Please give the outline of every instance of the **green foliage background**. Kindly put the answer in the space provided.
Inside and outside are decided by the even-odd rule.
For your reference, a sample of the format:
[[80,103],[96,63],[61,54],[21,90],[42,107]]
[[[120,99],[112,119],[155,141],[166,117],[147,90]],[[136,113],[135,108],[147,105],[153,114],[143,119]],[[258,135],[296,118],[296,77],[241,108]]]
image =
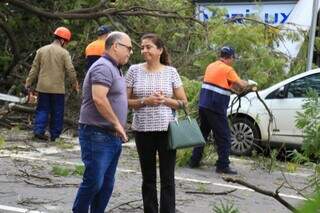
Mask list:
[[[284,37],[279,35],[279,30],[257,22],[247,21],[243,24],[225,21],[224,11],[212,8],[215,15],[205,26],[190,20],[175,19],[146,16],[133,16],[117,15],[96,19],[80,20],[74,19],[64,20],[50,19],[39,17],[27,11],[8,4],[0,3],[0,12],[7,18],[5,24],[7,24],[16,37],[22,60],[26,63],[22,63],[11,72],[9,78],[20,77],[14,81],[22,84],[29,70],[29,66],[32,62],[36,49],[52,41],[52,33],[56,27],[63,25],[71,29],[73,35],[72,40],[67,47],[71,54],[80,79],[84,78],[84,50],[87,44],[96,38],[95,31],[100,24],[111,24],[115,29],[127,32],[135,40],[134,53],[129,65],[143,61],[140,56],[139,39],[145,32],[155,32],[164,40],[172,58],[173,65],[178,68],[180,74],[190,79],[200,80],[207,65],[218,58],[217,52],[222,45],[230,45],[235,48],[239,58],[235,66],[241,77],[245,79],[249,78],[257,81],[261,89],[287,77],[283,71],[283,66],[287,62],[285,58],[274,51],[273,44],[279,42]],[[195,6],[192,1],[184,0],[162,0],[158,1],[150,0],[111,1],[109,7],[118,10],[125,9],[136,6],[163,11],[176,11],[179,16],[195,16]],[[95,6],[100,1],[96,0],[47,1],[29,0],[30,5],[52,12],[60,12]],[[7,68],[11,61],[12,55],[9,41],[5,34],[0,34],[0,73]],[[301,67],[305,64],[297,59],[295,66]],[[259,20],[255,16],[250,18]],[[288,33],[287,36],[295,37]],[[300,57],[305,59],[305,54]]]
[[308,92],[308,98],[304,104],[303,105],[303,112],[298,112],[296,122],[297,127],[303,130],[303,132],[305,136],[303,141],[302,150],[304,155],[308,157],[312,157],[316,159],[320,159],[320,102],[319,97],[316,91],[312,90]]
[[[283,55],[276,52],[274,46],[285,38],[297,39],[296,32],[279,33],[280,29],[262,24],[258,17],[250,17],[253,21],[248,20],[243,23],[228,22],[224,17],[224,11],[213,7],[211,9],[215,15],[210,21],[202,25],[189,19],[176,19],[142,15],[136,16],[129,16],[116,14],[95,19],[52,19],[41,17],[3,1],[0,4],[0,24],[6,25],[13,35],[17,43],[20,59],[19,63],[7,74],[7,70],[13,58],[12,45],[6,33],[0,33],[0,80],[5,79],[0,86],[0,92],[6,92],[14,84],[23,85],[36,51],[40,47],[51,42],[53,38],[52,33],[56,27],[63,25],[69,28],[72,32],[72,40],[67,47],[70,52],[78,74],[79,81],[82,82],[85,74],[84,50],[87,44],[96,38],[95,32],[98,26],[104,24],[112,25],[114,29],[127,32],[133,38],[134,48],[134,53],[124,71],[132,64],[142,62],[139,45],[141,36],[147,32],[155,32],[164,40],[172,59],[173,64],[178,70],[182,78],[189,102],[189,112],[193,117],[197,117],[197,107],[198,95],[201,84],[201,80],[207,65],[218,58],[218,49],[224,45],[229,45],[234,47],[239,58],[234,66],[240,76],[244,79],[251,79],[257,81],[261,90],[292,75],[305,71],[306,55],[306,42],[302,48],[297,59],[289,62]],[[138,0],[116,1],[108,1],[107,6],[116,10],[122,10],[135,6],[147,8],[155,11],[174,11],[182,17],[187,16],[195,16],[195,6],[192,0]],[[319,109],[313,111],[312,105],[315,103],[311,100],[305,107],[306,111],[301,115],[298,125],[310,135],[306,138],[305,153],[319,156],[319,125],[308,128],[312,124],[306,119],[318,117]],[[23,1],[30,5],[52,13],[92,7],[100,2],[100,0],[62,0],[58,1],[50,0],[43,1],[39,0]],[[81,98],[73,93],[67,93],[66,116],[77,121]],[[181,156],[179,163],[184,164],[186,163],[191,150],[177,153]],[[287,64],[291,64],[291,69],[286,75],[283,68]],[[320,50],[320,39],[316,38],[316,49]],[[62,169],[62,176],[70,172]],[[0,136],[0,146],[5,143]],[[55,168],[59,174],[61,169]],[[311,153],[316,149],[318,153]]]
[[[201,80],[207,65],[218,59],[218,51],[224,45],[230,45],[234,47],[239,58],[234,65],[235,69],[243,79],[252,79],[258,82],[260,89],[282,80],[296,73],[304,71],[306,54],[304,45],[298,59],[292,62],[292,71],[288,74],[284,74],[283,67],[288,62],[285,57],[275,51],[274,46],[286,37],[296,39],[295,33],[289,32],[280,35],[280,29],[263,24],[257,17],[250,17],[253,21],[248,20],[242,23],[227,21],[224,17],[225,11],[214,7],[210,8],[215,15],[206,23],[200,24],[189,19],[177,19],[143,15],[129,16],[117,14],[94,19],[51,19],[37,16],[30,12],[10,4],[0,3],[0,11],[2,22],[9,27],[17,41],[21,57],[20,63],[6,77],[4,72],[8,67],[13,57],[11,44],[6,34],[0,33],[0,80],[6,78],[8,83],[0,86],[0,92],[6,92],[12,84],[23,85],[36,51],[40,47],[52,41],[52,33],[56,27],[63,25],[69,28],[72,32],[72,40],[67,47],[70,52],[78,74],[79,81],[82,82],[85,74],[84,63],[85,65],[84,52],[85,46],[96,38],[95,32],[98,26],[102,24],[112,25],[114,29],[127,32],[132,38],[134,45],[133,54],[128,65],[123,68],[124,72],[132,64],[142,62],[139,45],[141,36],[147,32],[155,32],[163,39],[171,56],[173,65],[177,68],[182,78],[189,102],[189,112],[193,117],[197,117],[197,110],[198,95],[201,84]],[[108,1],[107,6],[119,11],[134,7],[141,7],[150,9],[155,13],[167,11],[175,11],[180,17],[195,17],[195,4],[190,0],[129,0],[125,1]],[[49,0],[45,1],[35,0],[27,0],[28,5],[54,13],[92,7],[100,2],[99,0],[63,0],[59,1]],[[81,101],[81,97],[69,91],[66,95],[67,107],[65,111],[66,117],[77,120]]]
[[[96,38],[95,32],[98,26],[104,24],[112,25],[114,29],[127,32],[132,38],[134,45],[134,53],[124,71],[132,64],[142,62],[139,45],[141,36],[147,32],[155,32],[163,39],[171,56],[173,65],[177,68],[182,78],[189,102],[189,112],[193,117],[197,117],[197,109],[198,95],[201,84],[201,80],[207,65],[218,59],[218,51],[224,45],[230,45],[234,47],[239,58],[234,65],[235,69],[243,79],[252,79],[258,82],[260,90],[291,75],[304,71],[306,55],[306,43],[302,49],[298,58],[292,62],[291,72],[286,75],[282,68],[288,63],[286,58],[275,51],[274,44],[280,43],[286,36],[294,41],[297,37],[294,32],[280,33],[280,29],[263,24],[259,18],[253,16],[242,23],[226,20],[224,16],[226,11],[212,7],[211,9],[214,15],[207,23],[200,24],[189,19],[177,19],[143,15],[130,16],[117,14],[94,19],[51,19],[42,17],[8,3],[0,3],[1,23],[5,24],[13,33],[21,56],[19,64],[6,76],[6,71],[13,57],[12,50],[12,45],[6,33],[0,33],[0,79],[6,79],[6,84],[0,85],[0,92],[6,92],[14,84],[23,85],[37,49],[51,42],[53,38],[52,33],[56,27],[63,25],[69,28],[72,32],[72,40],[67,47],[70,52],[78,74],[79,81],[82,82],[85,74],[84,63],[84,50],[87,44]],[[107,1],[107,7],[116,11],[125,10],[131,7],[139,7],[148,8],[150,12],[166,14],[166,11],[174,11],[181,17],[196,17],[195,11],[195,4],[190,0],[128,0],[126,1]],[[100,2],[99,0],[63,0],[59,1],[49,0],[45,1],[35,0],[27,0],[28,5],[53,13],[92,7]],[[81,99],[81,97],[69,91],[66,95],[67,107],[65,111],[66,117],[77,120]]]

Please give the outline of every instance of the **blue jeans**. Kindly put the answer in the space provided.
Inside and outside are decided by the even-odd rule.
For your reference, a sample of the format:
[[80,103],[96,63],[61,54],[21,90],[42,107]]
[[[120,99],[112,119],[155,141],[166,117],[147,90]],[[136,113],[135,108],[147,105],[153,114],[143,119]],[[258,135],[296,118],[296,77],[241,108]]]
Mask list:
[[79,130],[79,140],[81,148],[81,157],[85,167],[83,178],[83,181],[80,186],[73,205],[73,212],[78,213],[88,213],[89,207],[91,213],[103,213],[107,205],[112,193],[114,185],[116,169],[122,148],[122,143],[119,137],[117,137],[111,133],[98,127],[81,124]]
[[33,129],[34,133],[37,134],[43,135],[45,132],[49,119],[49,114],[50,116],[50,128],[49,128],[51,140],[59,137],[63,129],[64,106],[64,94],[59,94],[43,93],[39,92],[38,98],[38,102],[35,114],[34,128]]

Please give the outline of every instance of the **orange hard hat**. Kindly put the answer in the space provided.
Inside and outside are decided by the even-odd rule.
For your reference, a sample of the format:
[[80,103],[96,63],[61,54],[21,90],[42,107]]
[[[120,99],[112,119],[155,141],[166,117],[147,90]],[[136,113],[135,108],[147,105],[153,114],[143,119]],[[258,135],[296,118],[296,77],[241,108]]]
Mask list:
[[71,33],[69,29],[65,27],[59,27],[55,30],[54,35],[55,35],[68,41],[70,41],[71,37]]

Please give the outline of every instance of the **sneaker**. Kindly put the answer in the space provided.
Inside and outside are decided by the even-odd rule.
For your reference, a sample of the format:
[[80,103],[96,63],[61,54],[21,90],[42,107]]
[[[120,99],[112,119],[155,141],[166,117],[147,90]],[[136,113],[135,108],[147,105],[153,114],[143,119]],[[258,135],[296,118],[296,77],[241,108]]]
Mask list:
[[188,161],[188,166],[191,168],[199,168],[200,166],[200,162],[196,162],[191,160]]
[[47,135],[41,134],[36,134],[35,132],[34,137],[35,138],[41,140],[46,140],[47,141],[49,139]]
[[230,168],[230,167],[227,167],[223,168],[216,168],[216,173],[222,174],[237,175],[237,171]]

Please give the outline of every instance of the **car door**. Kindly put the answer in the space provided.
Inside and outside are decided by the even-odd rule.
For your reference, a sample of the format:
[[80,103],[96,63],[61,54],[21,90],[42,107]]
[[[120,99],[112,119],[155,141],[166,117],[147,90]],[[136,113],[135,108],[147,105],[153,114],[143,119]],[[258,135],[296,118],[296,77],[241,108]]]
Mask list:
[[274,126],[272,130],[272,136],[271,140],[279,142],[291,143],[298,144],[302,143],[303,137],[302,131],[296,127],[297,112],[302,112],[302,106],[306,99],[306,95],[308,90],[312,88],[316,90],[320,95],[320,74],[319,73],[306,76],[291,82],[274,92],[273,98],[269,99],[272,112],[274,116]]

